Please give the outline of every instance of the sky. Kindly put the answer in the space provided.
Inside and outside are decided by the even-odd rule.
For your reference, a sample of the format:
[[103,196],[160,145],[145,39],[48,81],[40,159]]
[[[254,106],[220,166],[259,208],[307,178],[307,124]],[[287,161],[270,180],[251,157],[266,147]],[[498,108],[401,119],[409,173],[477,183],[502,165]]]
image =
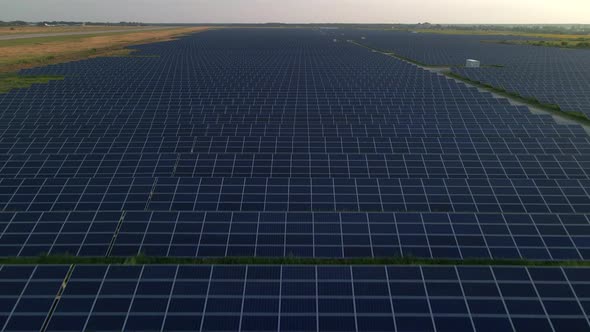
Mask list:
[[264,23],[269,22],[302,23],[415,23],[421,22],[457,24],[462,23],[493,23],[497,24],[526,23],[590,23],[590,0],[0,0],[0,20],[50,21],[54,20],[107,22],[134,21],[150,23]]

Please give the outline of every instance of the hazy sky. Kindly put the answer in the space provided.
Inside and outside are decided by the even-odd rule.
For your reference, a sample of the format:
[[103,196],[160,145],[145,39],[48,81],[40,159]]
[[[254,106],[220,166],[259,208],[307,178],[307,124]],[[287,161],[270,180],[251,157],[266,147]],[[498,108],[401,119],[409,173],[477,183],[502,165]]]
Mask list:
[[89,21],[120,21],[208,23],[215,22],[229,23],[240,22],[249,23],[272,22],[302,23],[313,22],[412,23],[427,21],[433,23],[590,23],[590,0],[0,0],[0,20],[24,20],[31,21],[54,20]]

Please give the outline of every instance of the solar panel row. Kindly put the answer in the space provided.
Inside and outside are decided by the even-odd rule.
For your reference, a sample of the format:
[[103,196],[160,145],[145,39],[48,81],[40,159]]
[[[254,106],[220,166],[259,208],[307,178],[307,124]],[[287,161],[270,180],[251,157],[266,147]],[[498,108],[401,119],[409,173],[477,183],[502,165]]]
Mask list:
[[588,155],[590,151],[590,137],[515,137],[486,134],[486,136],[470,137],[409,137],[405,138],[393,137],[330,137],[314,136],[310,137],[292,136],[231,136],[119,137],[102,137],[26,138],[20,137],[3,139],[0,143],[0,150],[2,154],[2,161],[15,159],[42,158],[39,154],[73,154],[86,155],[111,153],[122,154],[124,158],[136,160],[138,155],[147,158],[155,159],[155,155],[164,154],[164,158],[170,158],[171,153],[183,154],[204,153],[254,153],[287,154],[296,153],[331,154],[449,154],[478,154],[485,158],[492,154],[531,154],[560,155],[559,160],[570,154],[579,154]]
[[75,267],[62,287],[69,266],[1,266],[0,271],[0,286],[2,290],[0,314],[4,331],[38,331],[46,320],[47,331],[119,331],[123,330],[160,331],[349,331],[524,331],[590,331],[587,315],[590,308],[590,268],[569,268],[454,266],[212,266],[205,265],[135,266],[80,266]]
[[252,154],[236,154],[228,152],[215,154],[202,153],[198,154],[135,154],[131,153],[119,154],[46,154],[8,155],[0,156],[0,176],[6,179],[13,178],[28,178],[117,177],[233,177],[348,178],[415,178],[419,176],[431,178],[480,178],[587,179],[590,173],[590,158],[583,155],[563,154],[544,155],[512,154],[400,154],[301,154],[270,153]]
[[127,211],[129,212],[76,212],[0,213],[1,249],[4,256],[31,256],[43,252],[53,254],[75,254],[81,256],[104,256],[111,250],[114,256],[127,256],[142,253],[157,256],[249,256],[364,257],[408,256],[432,258],[468,258],[473,257],[527,259],[588,259],[590,255],[590,230],[588,215],[560,214],[484,214],[410,213],[316,213],[228,212],[224,213]]
[[[287,137],[304,137],[309,139],[313,137],[328,137],[332,138],[349,137],[371,137],[380,138],[389,137],[416,138],[433,136],[448,137],[482,137],[482,136],[515,138],[522,137],[526,138],[541,137],[571,138],[587,137],[588,135],[581,126],[572,125],[540,124],[533,124],[529,125],[516,123],[504,124],[491,124],[487,123],[468,126],[464,124],[444,125],[403,125],[395,126],[391,124],[340,125],[326,126],[312,124],[308,125],[304,123],[298,126],[291,124],[286,125],[264,124],[240,124],[221,125],[195,125],[184,133],[184,136],[200,137],[223,136],[264,136]],[[128,126],[119,124],[109,126],[78,124],[63,128],[51,126],[30,131],[26,128],[19,128],[15,125],[11,127],[17,132],[15,137],[34,138],[40,137],[53,138],[70,138],[101,137],[107,135],[117,137],[143,138],[153,136],[178,136],[178,129],[173,127],[169,129],[146,125],[143,129],[132,124]],[[5,137],[12,138],[8,133]],[[201,133],[193,135],[197,131]]]
[[0,181],[0,206],[3,211],[55,211],[132,210],[199,211],[378,211],[471,212],[590,213],[589,180],[482,179],[441,178],[435,179],[422,179],[416,176],[410,179],[313,178],[200,178],[196,177],[166,178],[106,178],[4,179]]

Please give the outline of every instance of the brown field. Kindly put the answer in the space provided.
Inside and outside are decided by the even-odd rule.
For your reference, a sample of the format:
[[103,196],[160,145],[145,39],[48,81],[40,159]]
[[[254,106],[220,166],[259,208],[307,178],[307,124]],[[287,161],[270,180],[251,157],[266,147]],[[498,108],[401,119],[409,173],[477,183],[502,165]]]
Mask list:
[[103,35],[68,36],[12,41],[0,42],[0,73],[13,72],[21,69],[50,64],[76,60],[91,57],[110,55],[122,55],[129,54],[130,50],[124,48],[134,45],[153,42],[170,40],[176,36],[208,29],[207,27],[192,27],[188,28],[174,28],[162,30],[122,33],[116,33]]
[[0,35],[25,34],[50,33],[78,32],[108,31],[111,30],[139,29],[143,27],[133,26],[89,26],[75,26],[53,27],[24,26],[22,27],[18,26],[12,27],[0,27]]

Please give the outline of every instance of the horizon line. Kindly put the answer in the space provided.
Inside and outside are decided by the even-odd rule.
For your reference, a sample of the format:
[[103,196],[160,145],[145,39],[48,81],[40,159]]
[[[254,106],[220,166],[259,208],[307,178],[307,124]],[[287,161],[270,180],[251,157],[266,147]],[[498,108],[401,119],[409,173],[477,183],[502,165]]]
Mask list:
[[350,25],[354,24],[371,25],[418,25],[422,24],[439,25],[585,25],[590,26],[590,23],[507,23],[473,22],[453,23],[449,23],[427,22],[429,21],[411,23],[393,22],[376,22],[372,23],[364,22],[274,22],[270,21],[266,22],[170,22],[126,21],[81,21],[59,20],[54,19],[50,20],[30,21],[15,19],[8,20],[0,19],[0,22],[21,22],[32,23],[55,22],[91,23],[110,24],[130,23],[153,24],[192,24],[196,25],[211,24],[274,24],[297,25],[334,24],[345,24]]

